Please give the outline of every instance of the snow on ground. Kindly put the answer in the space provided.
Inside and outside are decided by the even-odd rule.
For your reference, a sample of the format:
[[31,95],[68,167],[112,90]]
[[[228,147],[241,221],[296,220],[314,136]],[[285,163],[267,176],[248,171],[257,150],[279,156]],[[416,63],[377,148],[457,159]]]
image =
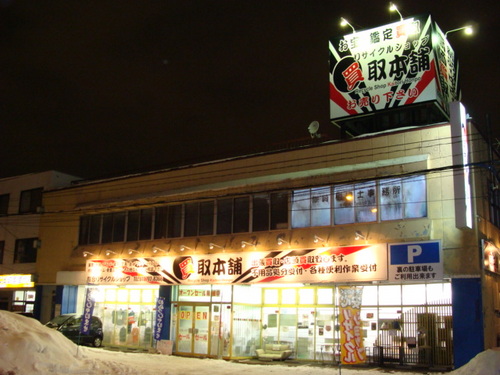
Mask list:
[[[8,312],[0,310],[0,375],[22,375],[45,374],[64,375],[68,374],[91,375],[196,375],[203,374],[232,375],[243,371],[247,375],[283,375],[293,371],[294,375],[330,375],[339,373],[337,368],[329,366],[324,367],[303,365],[291,367],[279,364],[267,365],[252,365],[213,359],[199,359],[153,354],[115,352],[102,349],[77,346],[57,331],[45,327],[36,320]],[[461,368],[449,373],[449,375],[500,375],[500,350],[486,350]],[[376,374],[409,375],[422,374],[422,372],[400,372],[390,369],[353,369],[342,367],[341,371],[342,375],[361,375]]]

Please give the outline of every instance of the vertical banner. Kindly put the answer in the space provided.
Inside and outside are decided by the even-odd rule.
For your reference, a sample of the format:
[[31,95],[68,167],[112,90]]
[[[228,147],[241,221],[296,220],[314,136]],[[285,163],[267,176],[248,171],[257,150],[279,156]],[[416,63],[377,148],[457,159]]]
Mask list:
[[90,333],[90,329],[93,312],[95,303],[95,301],[92,295],[94,289],[90,288],[87,288],[86,293],[84,309],[80,327],[80,333],[83,335],[87,335]]
[[164,322],[165,299],[164,297],[158,297],[156,305],[156,315],[154,329],[154,338],[157,342],[161,339],[161,335]]
[[366,355],[362,340],[362,327],[360,313],[362,298],[362,287],[339,287],[340,297],[339,306],[340,304],[340,316],[341,364],[357,364],[366,362]]

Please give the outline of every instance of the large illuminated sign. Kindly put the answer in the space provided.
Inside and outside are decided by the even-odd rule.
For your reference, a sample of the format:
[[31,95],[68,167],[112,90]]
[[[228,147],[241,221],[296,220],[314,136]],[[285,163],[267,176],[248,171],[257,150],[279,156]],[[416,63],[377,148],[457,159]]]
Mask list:
[[371,29],[357,32],[332,39],[329,44],[330,54],[330,116],[332,120],[423,102],[437,102],[444,112],[448,112],[448,103],[457,99],[459,89],[457,82],[458,65],[453,50],[442,32],[429,16],[423,17],[410,17],[397,22]]
[[457,228],[473,228],[472,211],[472,198],[470,178],[470,169],[469,164],[470,160],[466,112],[465,107],[459,102],[452,102],[450,106],[451,139],[452,147],[454,169],[454,173],[453,177],[454,181],[455,207],[455,219]]
[[281,283],[308,283],[366,281],[376,281],[387,280],[387,244],[337,247],[325,247],[311,249],[257,252],[180,255],[176,257],[166,257],[94,260],[87,260],[86,270],[87,284],[112,284],[116,285],[151,284],[181,284],[190,285],[213,284],[244,284],[276,282]]
[[34,287],[34,283],[32,280],[32,274],[8,274],[6,275],[0,275],[0,288],[30,288]]

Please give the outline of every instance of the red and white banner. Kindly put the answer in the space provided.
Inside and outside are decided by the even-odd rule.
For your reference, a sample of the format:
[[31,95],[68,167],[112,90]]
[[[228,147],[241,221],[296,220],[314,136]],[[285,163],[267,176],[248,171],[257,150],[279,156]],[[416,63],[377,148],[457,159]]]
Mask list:
[[278,251],[180,255],[176,256],[123,259],[97,259],[87,260],[86,269],[87,284],[133,285],[150,284],[181,284],[190,285],[213,284],[240,284],[278,282],[283,283],[321,283],[387,280],[387,244],[377,244],[375,245],[365,245]]

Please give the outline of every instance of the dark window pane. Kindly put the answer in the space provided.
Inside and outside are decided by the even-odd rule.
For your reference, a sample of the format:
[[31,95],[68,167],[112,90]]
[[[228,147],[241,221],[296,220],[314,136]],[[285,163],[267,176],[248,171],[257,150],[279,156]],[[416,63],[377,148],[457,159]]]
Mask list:
[[3,194],[1,195],[0,196],[0,216],[7,215],[8,213],[9,198],[9,194]]
[[288,192],[282,192],[278,193],[271,193],[271,229],[284,229],[288,228]]
[[231,233],[232,225],[232,199],[221,199],[217,201],[217,234],[227,234]]
[[153,208],[149,209],[145,209],[141,210],[140,221],[140,228],[139,239],[142,240],[146,240],[151,239],[152,231]]
[[15,250],[14,257],[14,263],[32,263],[36,262],[37,254],[37,249],[35,245],[37,241],[37,238],[28,238],[26,239],[20,239],[16,240]]
[[199,203],[191,203],[185,205],[185,219],[184,232],[184,236],[196,236],[198,233],[198,213]]
[[38,208],[42,206],[42,196],[43,188],[38,188],[34,189],[28,190],[21,192],[19,209],[19,213],[36,213]]
[[91,215],[90,218],[90,225],[89,240],[89,244],[96,244],[100,243],[101,223],[101,215]]
[[154,238],[157,239],[166,238],[167,236],[167,228],[168,210],[168,206],[162,206],[164,207],[159,207],[155,208],[155,217],[154,234]]
[[181,237],[182,223],[182,205],[175,205],[171,206],[168,206],[168,218],[167,237],[172,238]]
[[4,252],[5,245],[5,241],[0,241],[0,264],[3,264]]
[[79,243],[80,245],[84,245],[89,243],[90,221],[90,216],[86,215],[88,216],[84,216],[80,217],[79,236]]
[[125,239],[125,230],[126,216],[126,212],[120,212],[118,213],[114,213],[113,216],[113,236],[112,241],[115,242],[123,242]]
[[141,211],[138,210],[134,211],[130,211],[128,212],[127,233],[127,241],[133,241],[138,240],[139,232],[139,228],[140,212]]
[[113,214],[109,213],[110,214],[104,214],[103,216],[102,229],[102,234],[101,243],[108,243],[112,242],[113,228]]
[[269,211],[270,207],[269,202],[269,194],[261,194],[253,196],[253,213],[252,217],[253,221],[252,220],[253,231],[265,231],[269,230]]
[[199,235],[208,235],[213,234],[214,230],[213,231],[214,221],[214,201],[210,201],[206,202],[200,202],[200,210],[199,231]]
[[249,232],[249,197],[242,197],[240,198],[235,198],[234,201],[233,224],[233,233]]

